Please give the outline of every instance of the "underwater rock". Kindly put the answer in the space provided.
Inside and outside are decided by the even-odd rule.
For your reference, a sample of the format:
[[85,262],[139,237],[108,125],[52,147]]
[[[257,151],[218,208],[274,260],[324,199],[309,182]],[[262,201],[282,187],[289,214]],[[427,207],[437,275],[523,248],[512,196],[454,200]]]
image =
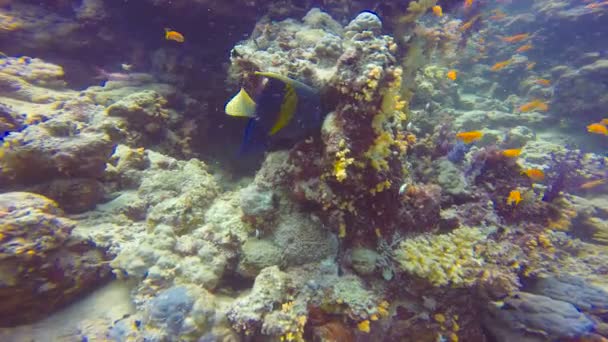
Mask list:
[[436,164],[438,171],[437,183],[441,186],[441,190],[449,195],[454,196],[461,196],[467,193],[466,189],[467,185],[466,180],[463,173],[449,160],[441,160]]
[[353,249],[350,253],[351,266],[356,273],[362,276],[368,276],[373,274],[377,269],[377,264],[379,260],[380,255],[373,250],[366,248],[359,247]]
[[299,265],[311,262],[319,261],[325,258],[336,254],[338,246],[337,238],[333,234],[323,227],[320,221],[312,218],[309,214],[303,213],[294,208],[284,208],[280,214],[276,226],[272,228],[272,240],[281,250],[284,263],[290,266],[295,265]]
[[269,308],[283,302],[287,294],[287,290],[290,285],[289,277],[276,266],[272,266],[262,270],[256,278],[253,287],[248,295],[238,299],[232,304],[230,309],[227,314],[228,319],[237,331],[255,331],[261,327],[263,319],[263,315],[267,313]]
[[535,280],[532,285],[527,291],[554,299],[570,303],[580,310],[589,313],[605,313],[608,309],[608,292],[587,282],[583,279],[579,277],[567,275],[562,276],[544,277]]
[[16,131],[20,131],[23,127],[23,122],[24,120],[12,107],[5,104],[0,104],[0,137],[4,138],[7,135],[11,132]]
[[380,19],[377,15],[370,12],[363,12],[356,16],[344,29],[347,38],[357,33],[361,33],[365,31],[369,31],[376,35],[381,33],[382,27],[382,23]]
[[205,291],[199,288],[191,286],[178,285],[162,291],[147,303],[144,312],[144,319],[142,320],[143,330],[142,334],[146,340],[153,341],[163,341],[172,340],[178,336],[182,339],[194,340],[210,330],[211,324],[215,319],[215,301],[212,295]]
[[409,185],[403,197],[403,204],[399,212],[400,221],[405,225],[405,229],[409,231],[433,231],[437,226],[440,219],[441,199],[441,188],[437,184]]
[[101,202],[104,197],[104,189],[102,183],[96,180],[87,178],[71,178],[69,179],[59,179],[50,181],[50,182],[37,185],[28,190],[32,192],[38,193],[51,198],[56,201],[61,208],[68,214],[75,214],[94,209],[97,204]]
[[89,98],[79,96],[78,92],[65,89],[63,69],[59,66],[27,57],[2,59],[3,66],[0,70],[0,78],[11,83],[4,87],[0,97],[4,103],[9,104],[14,112],[21,113],[23,129],[11,132],[5,139],[1,151],[3,157],[0,161],[1,166],[0,181],[3,186],[21,184],[28,185],[45,182],[58,178],[78,177],[83,178],[99,179],[103,173],[104,168],[113,147],[113,142],[98,126],[105,118],[101,106],[95,104]]
[[180,286],[176,286],[161,292],[148,303],[148,317],[149,323],[158,326],[167,333],[172,336],[179,336],[183,327],[185,318],[188,316],[194,304],[195,299],[188,294],[187,288]]
[[501,304],[493,303],[488,304],[487,313],[484,317],[484,324],[498,342],[520,340],[532,342],[573,338],[583,336],[592,330],[596,324],[569,303],[534,294],[522,292],[507,297]]
[[271,241],[251,238],[242,245],[242,252],[237,270],[238,273],[248,278],[255,278],[263,268],[282,264],[282,250]]
[[252,218],[259,217],[261,218],[269,216],[275,209],[273,191],[261,190],[254,182],[240,191],[240,201],[242,210],[244,215]]
[[570,121],[578,129],[591,122],[597,122],[603,119],[605,115],[604,111],[608,106],[608,87],[603,80],[608,76],[608,59],[601,59],[577,69],[568,71],[561,76],[555,84],[552,105],[556,114],[564,118],[584,118],[584,120]]
[[45,316],[77,298],[80,294],[101,284],[110,277],[110,269],[105,262],[108,258],[103,250],[98,249],[89,242],[72,237],[71,232],[75,225],[74,221],[67,219],[54,201],[36,194],[21,192],[11,192],[0,195],[0,270],[2,275],[0,281],[0,317],[1,325],[8,326],[27,323]]
[[104,1],[96,0],[86,0],[74,9],[71,4],[65,3],[63,9],[59,9],[61,2],[55,2],[54,5],[44,6],[29,4],[25,1],[14,2],[9,6],[0,7],[0,13],[10,24],[0,26],[0,35],[5,39],[10,39],[11,43],[4,52],[12,54],[18,54],[26,52],[51,51],[90,53],[94,51],[101,53],[109,53],[116,45],[117,37],[111,34],[112,30],[87,30],[82,27],[89,25],[106,18]]
[[536,139],[536,134],[531,129],[526,126],[518,126],[511,129],[507,132],[503,141],[504,148],[508,149],[521,148],[525,146],[528,142]]
[[192,159],[186,162],[181,162],[165,170],[158,170],[150,177],[144,177],[139,188],[139,195],[148,202],[150,206],[147,218],[149,224],[153,225],[163,223],[173,226],[176,232],[185,232],[193,229],[203,222],[205,211],[219,192],[219,188],[212,176],[208,173],[206,164],[198,160]]
[[126,123],[125,131],[127,144],[133,146],[149,146],[154,143],[159,143],[161,139],[166,138],[167,133],[167,128],[170,124],[170,121],[176,121],[172,117],[178,116],[167,108],[167,100],[158,93],[152,90],[144,90],[140,92],[133,93],[119,100],[106,108],[107,115],[111,117],[118,117],[124,119]]

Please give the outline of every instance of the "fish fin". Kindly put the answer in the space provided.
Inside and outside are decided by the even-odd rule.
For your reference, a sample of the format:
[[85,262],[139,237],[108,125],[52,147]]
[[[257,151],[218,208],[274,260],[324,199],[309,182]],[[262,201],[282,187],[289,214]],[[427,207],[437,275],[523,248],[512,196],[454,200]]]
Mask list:
[[242,117],[247,117],[251,118],[255,116],[256,103],[242,87],[239,92],[226,104],[225,109],[226,114],[231,116]]
[[315,89],[303,83],[282,75],[272,72],[263,72],[257,71],[256,70],[255,75],[261,76],[278,80],[286,84],[288,84],[296,88],[304,90],[312,93],[316,93]]
[[269,135],[273,135],[286,126],[287,126],[293,117],[297,106],[298,101],[298,97],[294,88],[290,83],[285,83],[285,92],[278,116],[276,121],[274,125],[270,130]]

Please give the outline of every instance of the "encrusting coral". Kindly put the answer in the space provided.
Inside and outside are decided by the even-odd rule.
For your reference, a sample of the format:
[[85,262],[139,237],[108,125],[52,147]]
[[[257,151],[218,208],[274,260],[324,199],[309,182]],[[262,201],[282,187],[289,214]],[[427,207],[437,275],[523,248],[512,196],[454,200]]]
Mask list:
[[475,252],[475,245],[485,239],[488,234],[477,228],[459,228],[449,233],[445,234],[426,236],[420,236],[404,240],[395,252],[395,258],[403,269],[407,272],[426,279],[435,285],[441,286],[445,285],[460,286],[471,284],[484,262],[483,258]]

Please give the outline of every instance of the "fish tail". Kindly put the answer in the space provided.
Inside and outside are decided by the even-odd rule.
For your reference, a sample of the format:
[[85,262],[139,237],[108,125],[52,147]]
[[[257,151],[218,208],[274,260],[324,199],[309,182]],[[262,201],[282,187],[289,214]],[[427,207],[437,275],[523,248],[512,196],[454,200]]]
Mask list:
[[239,152],[239,155],[243,155],[248,150],[249,144],[251,141],[252,133],[255,126],[255,123],[256,119],[251,117],[248,121],[245,129],[243,138]]

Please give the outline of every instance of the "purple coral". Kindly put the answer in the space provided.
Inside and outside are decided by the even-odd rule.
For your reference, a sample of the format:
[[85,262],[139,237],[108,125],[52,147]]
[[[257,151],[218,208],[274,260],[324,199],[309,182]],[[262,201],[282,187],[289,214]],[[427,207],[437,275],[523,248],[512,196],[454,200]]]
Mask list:
[[572,179],[576,179],[575,175],[576,171],[581,169],[582,167],[583,154],[579,151],[575,150],[570,150],[560,159],[555,153],[551,153],[551,158],[553,162],[553,167],[555,171],[551,172],[554,176],[549,183],[549,185],[543,196],[542,200],[546,202],[551,202],[556,199],[559,195],[569,184]]

